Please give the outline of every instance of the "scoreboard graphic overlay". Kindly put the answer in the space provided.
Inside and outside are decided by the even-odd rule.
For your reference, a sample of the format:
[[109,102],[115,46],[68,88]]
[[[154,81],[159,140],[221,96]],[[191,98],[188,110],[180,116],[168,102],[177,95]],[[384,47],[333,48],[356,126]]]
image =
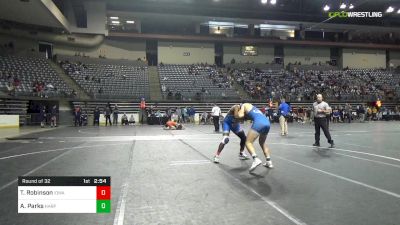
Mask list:
[[60,176],[56,177],[40,176],[34,176],[26,177],[20,176],[18,179],[18,213],[111,213],[111,177],[82,177]]

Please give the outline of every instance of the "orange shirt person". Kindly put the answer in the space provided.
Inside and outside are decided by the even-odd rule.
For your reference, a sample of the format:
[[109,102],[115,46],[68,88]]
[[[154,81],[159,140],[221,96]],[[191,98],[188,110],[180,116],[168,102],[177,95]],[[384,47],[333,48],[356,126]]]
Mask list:
[[165,125],[165,129],[181,130],[184,129],[182,125],[178,123],[173,120],[168,120],[170,121],[167,121]]

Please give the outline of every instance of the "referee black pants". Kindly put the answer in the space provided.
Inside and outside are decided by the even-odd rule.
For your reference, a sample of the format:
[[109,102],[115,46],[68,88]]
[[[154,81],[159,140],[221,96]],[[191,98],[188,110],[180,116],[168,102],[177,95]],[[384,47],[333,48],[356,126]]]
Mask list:
[[219,116],[213,116],[212,119],[213,117],[213,122],[215,130],[215,132],[219,132],[219,128],[220,130],[219,125]]
[[328,143],[332,143],[333,142],[329,131],[328,123],[327,118],[320,118],[316,117],[314,118],[315,128],[315,143],[319,144],[320,142],[320,131],[321,127],[324,133],[324,134],[328,141]]

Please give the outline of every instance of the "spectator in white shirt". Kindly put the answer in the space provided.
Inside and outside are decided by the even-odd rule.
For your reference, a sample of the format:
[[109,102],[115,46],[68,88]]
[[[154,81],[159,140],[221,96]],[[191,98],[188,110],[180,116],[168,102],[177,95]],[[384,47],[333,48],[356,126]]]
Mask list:
[[211,114],[213,119],[214,129],[215,127],[215,132],[219,132],[219,116],[221,115],[221,111],[220,107],[218,107],[215,103],[214,106],[212,109]]

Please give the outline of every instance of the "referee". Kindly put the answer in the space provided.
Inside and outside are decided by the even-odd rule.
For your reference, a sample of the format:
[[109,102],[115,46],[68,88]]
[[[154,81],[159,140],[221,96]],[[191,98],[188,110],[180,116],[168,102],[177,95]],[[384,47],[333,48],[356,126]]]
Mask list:
[[320,129],[322,128],[324,134],[327,139],[329,144],[330,144],[330,148],[334,148],[335,147],[334,142],[331,137],[328,126],[328,116],[330,115],[331,109],[328,104],[324,100],[323,102],[323,98],[321,94],[317,94],[317,101],[313,103],[314,114],[315,132],[315,143],[312,145],[318,147],[320,146]]

